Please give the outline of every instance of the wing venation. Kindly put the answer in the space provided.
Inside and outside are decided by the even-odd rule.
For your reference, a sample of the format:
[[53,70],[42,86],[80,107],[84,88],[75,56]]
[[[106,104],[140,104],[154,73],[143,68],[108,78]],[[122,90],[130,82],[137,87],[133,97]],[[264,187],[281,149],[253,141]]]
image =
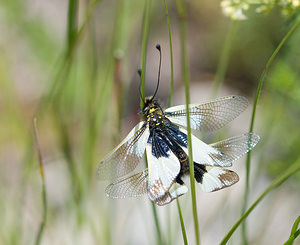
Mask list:
[[238,159],[255,147],[258,142],[260,138],[257,134],[251,133],[247,133],[242,135],[237,136],[212,144],[210,144],[210,146],[219,151],[227,155],[231,160],[232,161],[234,161]]
[[118,198],[135,197],[140,196],[147,193],[148,179],[148,169],[146,169],[142,171],[129,177],[125,178],[113,183],[108,186],[107,187],[105,191],[108,196],[112,198]]
[[[202,131],[211,131],[219,129],[223,127],[235,118],[242,112],[247,108],[249,102],[247,98],[243,96],[230,96],[222,98],[213,101],[199,104],[189,104],[189,110],[190,116],[191,128]],[[169,120],[178,125],[185,127],[187,127],[186,116],[187,116],[186,109],[186,105],[177,106],[171,107],[165,110],[165,115]]]
[[149,130],[148,125],[144,122],[140,122],[114,150],[99,164],[97,170],[96,174],[99,179],[115,179],[123,176],[129,173],[134,170],[140,161],[145,151],[146,144],[149,137]]

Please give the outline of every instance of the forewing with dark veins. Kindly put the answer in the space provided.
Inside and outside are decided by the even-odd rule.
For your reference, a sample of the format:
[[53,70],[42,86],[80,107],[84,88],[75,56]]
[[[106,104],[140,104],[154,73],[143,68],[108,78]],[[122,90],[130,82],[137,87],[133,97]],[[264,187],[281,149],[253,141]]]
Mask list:
[[[235,118],[248,107],[248,99],[243,96],[229,96],[227,97],[221,98],[210,102],[198,104],[191,104],[188,106],[190,115],[191,128],[202,131],[211,131],[219,129],[223,127]],[[180,105],[178,106],[171,107],[165,110],[165,116],[172,122],[183,127],[187,127],[187,122],[186,118],[187,114],[185,105]]]
[[256,146],[260,138],[257,134],[253,133],[248,133],[241,135],[237,136],[218,142],[209,145],[220,152],[224,153],[231,161],[235,161],[237,160]]
[[129,173],[134,170],[140,161],[145,151],[146,144],[149,137],[149,128],[146,122],[139,122],[121,143],[98,165],[97,172],[97,176],[101,179],[115,179],[123,176]]
[[140,196],[147,193],[148,183],[148,169],[146,169],[142,171],[129,177],[122,179],[111,184],[107,187],[105,191],[108,196],[114,198],[118,198],[135,197]]

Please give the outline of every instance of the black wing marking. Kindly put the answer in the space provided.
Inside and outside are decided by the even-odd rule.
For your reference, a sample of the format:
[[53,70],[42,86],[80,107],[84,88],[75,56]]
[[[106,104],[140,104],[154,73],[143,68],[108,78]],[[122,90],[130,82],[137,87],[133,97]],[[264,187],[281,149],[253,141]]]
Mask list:
[[140,161],[145,151],[146,144],[149,137],[149,128],[146,122],[140,122],[127,136],[99,165],[98,166],[96,174],[99,179],[115,179],[119,177],[123,176],[129,173],[134,170]]
[[[213,101],[200,104],[190,104],[189,108],[191,123],[191,128],[203,131],[211,131],[216,130],[221,128],[238,116],[242,112],[247,108],[249,102],[247,98],[243,96],[230,96],[222,98]],[[171,107],[165,110],[165,116],[172,122],[183,127],[187,127],[186,120],[186,109],[184,105],[177,106]]]

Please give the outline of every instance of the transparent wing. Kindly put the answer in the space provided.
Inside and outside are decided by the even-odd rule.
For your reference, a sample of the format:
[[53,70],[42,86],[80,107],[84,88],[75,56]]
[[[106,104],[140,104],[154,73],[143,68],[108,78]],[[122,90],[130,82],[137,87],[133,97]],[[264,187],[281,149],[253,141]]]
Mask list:
[[[232,165],[232,159],[228,156],[222,152],[215,148],[205,143],[192,134],[192,141],[193,157],[193,161],[200,164],[214,166],[228,167]],[[186,135],[187,135],[187,131],[185,129],[181,128],[180,127],[180,131]],[[188,155],[188,148],[186,147],[182,147],[182,148]]]
[[107,187],[105,191],[108,196],[112,198],[118,198],[135,197],[140,196],[147,193],[148,181],[148,169],[145,169],[145,170],[126,178],[122,179],[111,184]]
[[[230,96],[222,98],[213,101],[199,104],[190,104],[189,107],[190,116],[191,128],[203,131],[211,131],[216,130],[221,128],[238,116],[242,112],[247,108],[248,104],[248,99],[243,96]],[[181,105],[179,106],[171,107],[165,110],[165,116],[172,122],[183,127],[187,127],[186,116],[187,116],[186,112],[185,105]]]
[[205,166],[205,172],[203,173],[203,177],[201,182],[199,182],[202,191],[207,192],[211,192],[219,190],[230,186],[234,184],[239,181],[239,178],[237,174],[233,171],[222,168]]
[[260,138],[257,134],[252,133],[249,133],[234,137],[212,144],[210,144],[210,146],[219,151],[227,155],[231,160],[232,161],[234,161],[238,159],[249,151],[256,146]]
[[149,138],[149,129],[147,124],[143,122],[140,122],[114,150],[98,165],[96,174],[99,179],[115,179],[119,177],[123,176],[129,173],[134,170],[140,161],[144,153],[148,138]]
[[[168,147],[164,142],[156,142],[154,137],[151,144],[147,144],[146,149],[146,153],[148,161],[149,174],[148,193],[149,199],[158,204],[166,199],[168,195],[168,192],[171,186],[175,181],[176,178],[180,171],[180,163],[178,159]],[[165,154],[162,156],[157,157],[157,155],[152,153],[157,149],[152,149],[152,145],[155,147],[160,147],[160,150],[163,150]]]

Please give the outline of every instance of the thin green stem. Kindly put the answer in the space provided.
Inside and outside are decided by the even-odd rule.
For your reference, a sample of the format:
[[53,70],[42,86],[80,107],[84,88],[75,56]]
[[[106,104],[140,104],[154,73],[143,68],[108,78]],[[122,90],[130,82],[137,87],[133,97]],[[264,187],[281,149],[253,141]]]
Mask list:
[[168,26],[169,39],[170,53],[170,71],[171,69],[170,80],[169,97],[169,108],[172,105],[173,97],[174,78],[173,63],[173,53],[172,40],[171,29],[169,15],[166,0],[164,0],[165,7],[167,20]]
[[145,6],[144,10],[142,28],[142,55],[141,60],[142,64],[141,69],[141,81],[140,88],[141,98],[140,103],[142,109],[144,105],[144,103],[143,99],[145,98],[145,84],[146,64],[146,59],[148,40],[149,29],[151,10],[152,0],[146,0],[145,2]]
[[[144,105],[145,91],[145,82],[146,62],[147,46],[148,42],[149,28],[151,13],[152,4],[152,0],[146,0],[145,2],[145,6],[144,10],[142,28],[142,55],[141,60],[142,64],[141,69],[141,79],[140,90],[141,96],[140,103],[142,109]],[[158,244],[163,244],[162,239],[160,225],[158,218],[156,207],[154,203],[152,203],[152,209],[154,218],[155,226],[156,226],[157,240]],[[145,158],[146,162],[147,167],[148,166],[147,159],[148,158]]]
[[[72,61],[72,58],[80,41],[82,38],[88,22],[89,22],[93,12],[97,4],[103,0],[95,0],[90,3],[88,8],[86,12],[85,18],[79,29],[77,33],[74,33],[74,27],[73,29],[74,24],[68,24],[68,28],[72,27],[72,31],[68,29],[68,37],[72,32],[72,42],[68,38],[66,48],[64,54],[58,59],[59,61],[58,68],[48,92],[43,99],[40,104],[38,108],[37,114],[42,118],[43,113],[49,104],[52,100],[56,92],[62,84],[61,84],[64,79],[67,75]],[[70,15],[73,19],[74,14]],[[77,10],[76,8],[72,8],[73,10]],[[67,20],[70,21],[70,19]]]
[[[170,72],[171,70],[170,79],[169,100],[168,106],[170,107],[172,106],[173,96],[173,86],[174,80],[173,61],[173,57],[172,38],[171,29],[169,15],[166,0],[164,0],[165,7],[167,20],[168,26],[169,37],[170,55]],[[179,215],[182,233],[184,244],[187,245],[188,243],[185,226],[182,214],[180,203],[178,198],[176,199],[178,212]]]
[[298,217],[295,221],[292,228],[291,233],[291,235],[296,232],[298,227],[300,223],[300,216],[298,216]]
[[41,243],[41,240],[44,230],[47,220],[47,198],[46,189],[44,172],[43,157],[42,155],[40,146],[39,141],[37,126],[37,120],[38,119],[34,118],[33,123],[34,129],[34,133],[36,145],[37,150],[39,159],[39,167],[41,176],[42,184],[42,193],[43,213],[43,218],[41,223],[39,227],[38,233],[36,239],[35,244],[38,245]]
[[222,51],[219,61],[213,85],[212,93],[211,97],[214,98],[217,94],[220,88],[224,81],[224,79],[226,72],[230,56],[230,52],[233,38],[235,35],[237,29],[238,23],[237,21],[231,21],[230,25],[229,30],[227,33],[226,37]]
[[162,239],[160,225],[157,213],[157,209],[156,208],[155,203],[151,202],[152,208],[154,219],[157,235],[157,244],[161,245],[163,244]]
[[79,7],[78,0],[69,0],[68,13],[68,19],[67,38],[67,48],[68,50],[72,47],[74,39],[76,38],[78,21],[77,19],[78,15],[78,11]]
[[295,239],[299,236],[300,232],[300,229],[299,229],[292,234],[291,235],[288,240],[283,244],[285,245],[292,245]]
[[[256,114],[256,110],[260,93],[262,88],[264,79],[269,68],[275,57],[278,53],[287,40],[293,33],[300,24],[300,18],[299,18],[284,37],[283,38],[277,47],[268,61],[266,65],[260,78],[255,98],[253,106],[253,108],[250,127],[249,132],[253,132],[255,118]],[[251,151],[249,151],[247,155],[246,164],[246,181],[243,207],[242,212],[243,213],[244,213],[247,207],[249,192],[250,167],[251,157]],[[243,243],[247,245],[247,234],[246,223],[245,221],[242,225],[242,231]]]
[[188,243],[186,232],[185,226],[182,214],[180,203],[178,198],[176,199],[178,212],[180,220],[181,227],[183,239],[184,240],[184,244],[187,245]]
[[297,230],[298,227],[300,222],[300,216],[298,216],[298,217],[295,221],[293,225],[289,239],[283,244],[286,245],[292,245],[293,243],[293,242],[299,234],[300,233],[300,229]]
[[177,0],[176,3],[177,11],[179,16],[180,24],[180,38],[181,44],[182,66],[183,77],[185,92],[185,99],[187,118],[187,126],[188,150],[189,160],[190,182],[191,187],[192,207],[193,211],[194,227],[196,240],[196,244],[200,244],[200,239],[198,219],[197,208],[196,197],[195,186],[194,169],[194,165],[192,151],[192,146],[191,129],[190,118],[189,105],[190,101],[189,86],[189,73],[188,68],[187,45],[187,29],[186,12],[186,8],[185,4],[183,0]]
[[299,171],[300,171],[300,159],[298,159],[295,163],[290,166],[284,173],[273,181],[269,186],[259,197],[250,207],[240,218],[234,225],[226,235],[223,239],[220,244],[222,245],[226,244],[232,235],[238,227],[248,216],[253,210],[262,200],[269,192],[277,187],[287,180],[291,176]]

